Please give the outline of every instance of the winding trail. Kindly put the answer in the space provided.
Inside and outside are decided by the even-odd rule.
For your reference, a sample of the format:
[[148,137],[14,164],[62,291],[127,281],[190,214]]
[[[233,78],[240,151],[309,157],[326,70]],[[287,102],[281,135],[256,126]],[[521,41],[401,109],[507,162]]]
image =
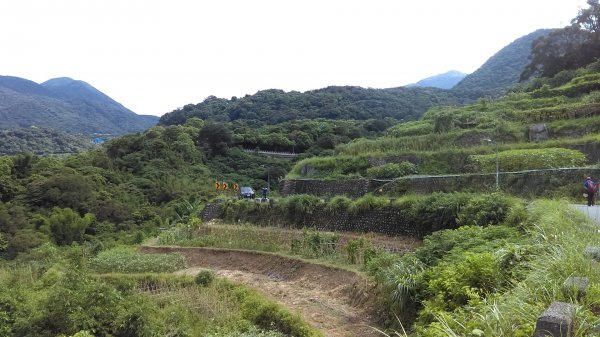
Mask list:
[[185,256],[188,268],[177,273],[194,275],[202,268],[212,269],[219,275],[256,289],[267,297],[276,301],[298,313],[310,324],[320,330],[328,337],[359,337],[382,336],[371,327],[377,327],[376,318],[373,314],[374,301],[373,288],[361,275],[351,271],[273,254],[251,251],[205,248],[154,246],[142,246],[142,251],[148,253],[162,253],[179,252]]

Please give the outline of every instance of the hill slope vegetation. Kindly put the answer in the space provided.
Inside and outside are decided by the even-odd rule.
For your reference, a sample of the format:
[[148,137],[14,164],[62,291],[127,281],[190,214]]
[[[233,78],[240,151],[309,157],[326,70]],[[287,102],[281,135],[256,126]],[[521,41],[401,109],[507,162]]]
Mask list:
[[454,105],[460,103],[461,99],[447,91],[434,88],[405,88],[375,89],[356,87],[333,87],[304,92],[285,92],[281,90],[268,90],[260,91],[253,95],[241,98],[223,99],[212,96],[197,104],[189,104],[180,109],[163,115],[160,120],[161,125],[183,124],[188,118],[197,117],[205,120],[226,121],[247,120],[259,125],[280,123],[298,119],[311,119],[316,118],[361,120],[390,118],[401,119],[417,119],[428,109],[433,106],[444,105]]
[[506,91],[506,89],[519,83],[521,74],[529,62],[529,56],[532,50],[532,42],[540,37],[546,36],[552,31],[548,29],[541,29],[519,38],[499,51],[484,63],[481,67],[471,74],[467,76],[455,86],[451,90],[459,95],[464,95],[474,99],[487,96],[496,97],[503,95]]
[[0,129],[27,128],[32,126],[49,127],[71,133],[91,134],[95,133],[117,135],[144,130],[156,124],[158,118],[153,116],[139,116],[85,82],[66,78],[53,79],[40,84],[22,78],[7,76],[0,76]]

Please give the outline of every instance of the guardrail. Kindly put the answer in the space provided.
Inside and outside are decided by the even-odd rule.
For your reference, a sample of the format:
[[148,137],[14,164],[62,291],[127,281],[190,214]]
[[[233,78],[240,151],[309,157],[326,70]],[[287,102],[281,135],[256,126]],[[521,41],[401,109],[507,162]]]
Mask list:
[[298,156],[298,154],[293,152],[284,152],[270,151],[258,150],[246,149],[242,149],[246,152],[251,153],[256,153],[261,154],[274,156],[289,157],[294,157]]

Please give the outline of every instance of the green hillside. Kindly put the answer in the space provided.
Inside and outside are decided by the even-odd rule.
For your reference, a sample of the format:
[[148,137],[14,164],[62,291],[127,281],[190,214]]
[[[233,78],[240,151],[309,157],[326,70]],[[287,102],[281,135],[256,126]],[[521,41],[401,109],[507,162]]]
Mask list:
[[[339,171],[353,177],[371,177],[376,168],[383,163],[390,163],[390,167],[406,161],[415,167],[405,174],[441,174],[490,172],[490,166],[482,161],[495,152],[495,144],[498,144],[501,171],[508,171],[589,165],[595,164],[599,158],[592,149],[582,157],[575,148],[581,148],[583,144],[598,144],[600,101],[600,76],[597,62],[572,73],[570,79],[560,78],[567,83],[558,84],[556,79],[549,79],[539,88],[537,82],[521,91],[515,91],[498,100],[480,99],[477,103],[460,107],[434,108],[427,112],[421,120],[401,123],[387,130],[387,136],[374,139],[360,139],[338,147],[334,157],[306,159],[297,164],[289,176],[296,178],[306,165],[313,167],[312,176],[316,178],[339,177]],[[543,125],[542,139],[536,139],[530,128],[537,124]],[[391,168],[389,173],[376,177],[396,178]]]
[[537,39],[548,35],[552,31],[548,29],[541,29],[519,38],[499,51],[485,62],[481,67],[471,74],[468,75],[451,89],[457,95],[463,95],[475,99],[482,97],[498,97],[504,95],[507,89],[518,84],[522,73],[529,62],[529,57],[532,50],[532,43]]
[[[539,56],[547,42],[557,43],[577,29],[583,30],[572,47],[589,47],[600,40],[594,26],[600,16],[600,3],[590,0],[571,26],[536,41],[528,68],[536,73],[553,72],[552,76],[535,78],[511,89],[502,97],[481,97],[465,105],[450,91],[417,88],[373,89],[334,87],[302,93],[267,90],[250,96],[228,100],[213,98],[166,115],[157,126],[111,139],[88,151],[66,156],[39,156],[31,152],[0,156],[0,336],[82,337],[101,336],[282,337],[367,336],[379,328],[387,336],[433,337],[532,336],[542,334],[536,320],[555,302],[571,304],[565,315],[571,337],[598,336],[600,321],[600,231],[590,216],[599,208],[572,204],[582,202],[581,177],[589,171],[600,172],[600,60],[555,71],[566,60]],[[105,99],[83,84],[66,79],[53,80],[44,86],[23,80],[0,78],[0,97],[5,103],[28,97],[18,104],[38,111],[44,101],[66,109],[78,89],[91,106]],[[15,148],[17,140],[48,146],[69,148],[53,130],[29,128],[5,133],[4,142]],[[510,172],[518,176],[510,190],[504,185],[473,188],[481,178]],[[268,198],[242,198],[235,186],[269,187]],[[394,183],[413,179],[426,188],[410,190]],[[313,183],[318,187],[298,195],[290,186]],[[49,118],[59,110],[41,110],[40,114]],[[466,178],[444,186],[444,178]],[[361,190],[350,198],[343,188]]]
[[195,117],[205,120],[212,120],[222,122],[241,120],[250,121],[259,125],[274,124],[300,119],[312,119],[316,118],[361,120],[390,118],[411,120],[418,119],[429,107],[443,105],[455,105],[461,103],[462,99],[447,91],[434,88],[405,88],[375,89],[356,87],[330,87],[322,89],[304,92],[286,92],[274,89],[261,91],[241,98],[223,99],[212,96],[197,104],[189,104],[180,109],[161,116],[160,125],[182,124],[189,118]]
[[[445,85],[449,90],[433,88],[438,85],[428,85],[428,79],[421,84],[395,88],[377,89],[354,87],[331,87],[304,92],[286,92],[274,89],[261,91],[244,97],[227,99],[212,96],[197,104],[190,104],[162,116],[159,123],[163,125],[181,124],[192,117],[220,122],[241,121],[254,125],[276,124],[299,119],[311,119],[320,118],[340,120],[361,120],[391,118],[398,120],[418,120],[430,107],[445,106],[454,106],[486,96],[500,96],[509,88],[519,83],[520,76],[528,62],[532,43],[536,38],[547,35],[551,30],[539,30],[514,41],[489,59],[484,65],[455,85],[457,81],[453,80],[451,86]],[[461,77],[465,75],[450,72],[444,75],[443,79]],[[439,80],[433,77],[434,82]]]
[[34,153],[39,155],[68,154],[80,152],[91,149],[93,145],[90,140],[90,138],[79,135],[75,135],[52,129],[44,128],[37,128],[26,128],[6,130],[0,130],[0,155],[13,155],[28,152]]
[[158,117],[138,115],[128,109],[83,81],[78,81],[68,78],[53,79],[40,84],[21,78],[9,76],[0,76],[0,129],[27,128],[32,126],[52,128],[73,134],[77,133],[90,135],[95,133],[117,135],[144,130],[156,124]]

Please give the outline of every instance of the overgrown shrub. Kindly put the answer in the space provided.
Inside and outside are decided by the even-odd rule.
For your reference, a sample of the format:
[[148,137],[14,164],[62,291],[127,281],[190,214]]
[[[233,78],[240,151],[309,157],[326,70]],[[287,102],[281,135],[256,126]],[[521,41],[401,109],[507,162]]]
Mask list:
[[170,254],[145,254],[124,246],[123,248],[115,248],[101,252],[90,261],[95,270],[102,273],[111,272],[133,273],[140,272],[172,272],[185,267],[185,258],[181,255],[176,253]]
[[[560,168],[583,166],[586,162],[585,155],[579,151],[562,148],[547,148],[543,149],[528,149],[501,151],[498,155],[499,171],[515,171],[535,169]],[[469,157],[473,164],[475,171],[491,173],[496,171],[496,154],[491,154],[487,155],[472,155]]]
[[192,225],[188,224],[180,224],[176,226],[163,231],[159,234],[158,239],[158,244],[165,245],[173,245],[184,240],[190,240],[192,237],[193,229]]
[[499,289],[503,279],[499,264],[494,255],[490,252],[474,253],[466,251],[459,262],[444,262],[426,271],[424,276],[427,281],[425,292],[425,299],[422,303],[423,307],[419,313],[419,323],[426,325],[447,312],[451,312],[460,307],[469,303],[473,305],[479,303],[486,295]]
[[400,123],[393,127],[387,130],[387,135],[393,137],[401,137],[410,136],[425,135],[433,133],[433,126],[430,122],[424,121],[409,121],[404,123]]
[[202,270],[195,276],[194,280],[197,285],[205,287],[210,285],[213,281],[214,279],[214,274],[212,271],[208,270]]
[[388,206],[390,202],[389,198],[376,196],[372,194],[368,194],[352,202],[347,210],[351,213],[358,213],[372,210],[382,208]]
[[353,239],[348,241],[344,247],[344,250],[346,253],[348,261],[351,264],[356,264],[358,260],[358,256],[360,252],[360,250],[365,246],[365,242],[362,238],[360,239]]
[[421,196],[411,196],[399,199],[394,201],[392,206],[405,211],[405,221],[412,224],[416,228],[421,228],[426,232],[440,229],[457,228],[456,219],[460,210],[474,195],[466,193],[433,193],[433,194]]
[[517,202],[516,200],[500,193],[494,193],[492,194],[485,194],[477,195],[472,198],[460,209],[456,220],[458,226],[469,225],[484,226],[501,224],[506,217],[509,211]]
[[366,177],[373,179],[384,179],[395,178],[408,175],[417,173],[417,166],[409,161],[404,161],[400,163],[387,163],[383,165],[379,166],[372,167],[366,170]]
[[353,201],[349,198],[345,196],[337,195],[336,196],[329,200],[325,207],[329,211],[333,213],[344,212],[346,212],[350,207]]
[[261,328],[271,330],[277,330],[288,336],[307,337],[323,337],[321,333],[301,320],[300,316],[291,314],[287,309],[278,304],[267,301],[256,293],[256,292],[246,288],[239,288],[234,291],[238,299],[241,303],[242,316]]
[[294,239],[291,243],[291,250],[292,254],[299,255],[309,258],[317,258],[334,255],[337,251],[337,246],[339,239],[339,235],[332,233],[327,233],[314,230],[304,229],[303,232],[303,236],[302,240]]
[[362,175],[370,165],[366,156],[338,156],[334,157],[316,157],[303,160],[297,163],[288,174],[288,177],[298,178],[331,179],[349,179],[353,178],[357,175]]
[[312,214],[323,206],[319,198],[315,196],[306,194],[300,194],[291,196],[282,200],[280,206],[285,212],[288,217],[292,219],[301,217],[307,214]]

